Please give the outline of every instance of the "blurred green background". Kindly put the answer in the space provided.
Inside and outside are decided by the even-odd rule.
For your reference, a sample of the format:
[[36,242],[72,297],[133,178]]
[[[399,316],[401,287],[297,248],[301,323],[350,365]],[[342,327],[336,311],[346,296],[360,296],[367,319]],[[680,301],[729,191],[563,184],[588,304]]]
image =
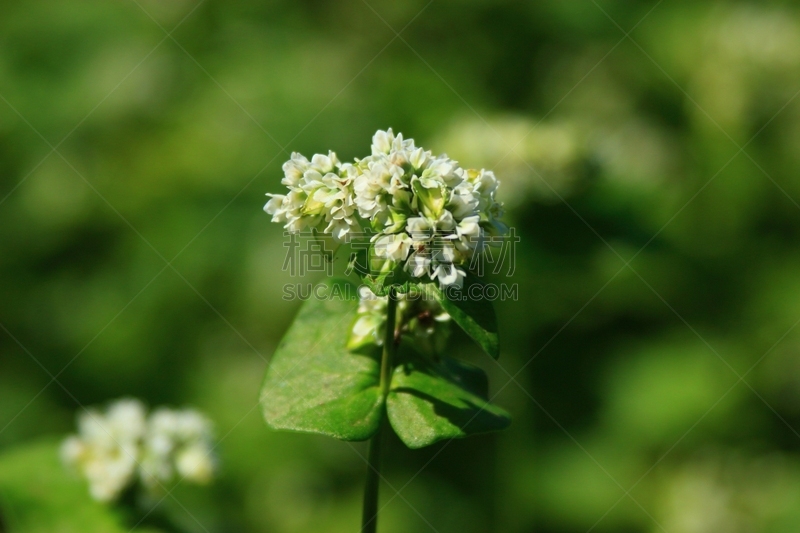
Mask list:
[[0,14],[0,457],[71,432],[77,409],[123,396],[138,396],[151,405],[193,405],[216,422],[222,468],[217,484],[205,490],[179,486],[163,504],[175,530],[190,532],[352,532],[358,529],[366,447],[319,437],[269,431],[256,405],[265,364],[300,304],[281,300],[283,283],[296,282],[283,270],[283,230],[261,211],[265,192],[280,192],[281,164],[295,149],[308,155],[334,149],[343,160],[366,154],[373,131],[392,126],[436,153],[446,152],[466,166],[495,169],[511,224],[521,238],[511,283],[519,283],[519,301],[498,302],[503,349],[498,365],[463,337],[454,338],[453,351],[487,369],[496,398],[515,418],[510,430],[411,452],[395,439],[388,444],[382,532],[797,532],[800,524],[800,97],[800,12],[795,2],[555,0],[290,1],[140,0],[62,2],[6,0]]

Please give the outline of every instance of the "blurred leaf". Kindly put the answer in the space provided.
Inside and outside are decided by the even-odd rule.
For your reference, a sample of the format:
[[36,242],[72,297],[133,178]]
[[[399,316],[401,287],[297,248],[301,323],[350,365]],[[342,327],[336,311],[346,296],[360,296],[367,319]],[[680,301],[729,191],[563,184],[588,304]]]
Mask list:
[[510,416],[503,410],[487,401],[486,388],[487,378],[481,369],[447,358],[440,365],[416,359],[398,367],[394,372],[391,390],[387,398],[387,413],[392,426],[402,441],[411,448],[422,448],[443,439],[464,437],[474,434],[505,429],[510,423]]
[[[740,403],[747,390],[743,387],[729,390],[736,377],[704,346],[691,340],[671,340],[659,344],[654,340],[636,350],[636,358],[622,358],[611,370],[604,409],[600,417],[608,427],[624,432],[627,441],[651,444],[671,442],[681,436],[698,420],[703,419],[702,427],[693,430],[693,437],[708,431],[735,412],[739,423],[749,428],[756,423],[751,414],[741,409]],[[723,351],[729,358],[734,353],[733,349]]]
[[427,284],[428,289],[457,324],[491,356],[496,360],[499,356],[499,340],[497,322],[494,308],[491,301],[482,297],[474,298],[473,293],[480,295],[484,294],[482,290],[482,283],[470,275],[466,276],[463,287],[459,290],[450,288],[443,291],[435,284]]
[[381,419],[383,399],[379,387],[380,354],[365,355],[348,352],[345,348],[358,305],[356,285],[346,281],[332,280],[323,283],[328,297],[318,300],[314,295],[305,303],[275,352],[267,372],[260,399],[266,421],[272,428],[318,433],[344,440],[366,440],[377,431]]
[[0,456],[0,510],[10,533],[127,533],[130,529],[123,525],[121,518],[113,508],[92,499],[84,482],[76,476],[72,475],[64,468],[59,459],[58,443],[42,442],[10,450]]

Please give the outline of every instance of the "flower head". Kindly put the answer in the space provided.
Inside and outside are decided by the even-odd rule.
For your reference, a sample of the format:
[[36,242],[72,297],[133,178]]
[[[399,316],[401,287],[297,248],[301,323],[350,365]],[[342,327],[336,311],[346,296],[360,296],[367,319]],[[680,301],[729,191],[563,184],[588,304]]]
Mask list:
[[409,275],[422,281],[436,281],[442,286],[461,286],[473,256],[483,252],[486,243],[508,232],[502,221],[502,204],[494,199],[499,183],[492,171],[464,169],[446,155],[433,156],[431,152],[415,146],[414,140],[388,130],[373,135],[370,155],[353,163],[341,163],[332,151],[327,155],[317,154],[309,160],[296,152],[283,166],[285,176],[282,182],[290,191],[284,195],[271,195],[264,210],[291,232],[313,229],[329,234],[339,243],[361,235],[362,229],[369,228],[376,233],[370,237],[374,255],[405,271]]
[[67,437],[61,447],[62,461],[87,479],[91,496],[98,501],[112,501],[139,478],[150,489],[171,481],[176,473],[190,482],[203,483],[211,479],[215,467],[211,444],[212,430],[210,421],[198,412],[191,410],[176,411],[162,408],[155,411],[148,418],[144,405],[136,399],[122,399],[110,404],[106,410],[88,409],[78,416],[78,434]]
[[209,481],[215,468],[211,445],[212,428],[209,420],[197,411],[189,410],[175,410],[160,408],[153,412],[148,422],[148,431],[143,443],[143,455],[140,467],[140,474],[143,482],[150,487],[171,481],[175,473],[180,477],[196,483],[205,483]]
[[67,437],[62,445],[61,452],[62,458],[66,463],[75,467],[88,479],[91,496],[100,501],[114,500],[131,481],[135,475],[140,452],[139,444],[144,433],[145,425],[145,409],[141,401],[130,399],[124,399],[111,404],[105,412],[89,409],[79,415],[78,420],[79,435]]

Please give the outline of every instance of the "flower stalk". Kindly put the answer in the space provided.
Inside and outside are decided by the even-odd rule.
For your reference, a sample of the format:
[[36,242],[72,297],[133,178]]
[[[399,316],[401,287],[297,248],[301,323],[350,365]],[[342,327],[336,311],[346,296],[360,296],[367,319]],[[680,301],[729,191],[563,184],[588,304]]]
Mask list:
[[[384,433],[385,415],[378,431],[372,438],[369,445],[367,475],[364,497],[361,533],[375,533],[377,529],[378,498],[380,479],[382,434]],[[384,410],[391,383],[392,372],[394,367],[393,363],[398,343],[395,338],[395,331],[398,299],[395,289],[391,289],[388,296],[385,335],[382,354],[380,373],[380,385],[383,398]]]

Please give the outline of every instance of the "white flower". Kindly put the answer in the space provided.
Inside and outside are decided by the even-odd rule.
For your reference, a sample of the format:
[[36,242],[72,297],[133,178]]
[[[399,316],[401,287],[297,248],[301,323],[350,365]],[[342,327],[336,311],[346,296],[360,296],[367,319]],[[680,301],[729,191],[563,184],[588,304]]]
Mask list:
[[201,444],[195,444],[185,448],[177,454],[175,461],[178,474],[188,480],[200,484],[208,483],[212,478],[214,471],[214,463],[212,459],[212,451]]
[[324,232],[332,235],[333,239],[337,242],[344,242],[351,231],[357,231],[359,227],[355,222],[350,219],[345,218],[343,219],[332,218],[327,226],[325,227]]
[[385,258],[397,262],[405,260],[409,253],[412,241],[410,237],[405,233],[384,235],[375,240],[375,252],[377,256]]
[[172,451],[172,442],[165,436],[155,436],[148,439],[145,443],[146,454],[143,457],[139,465],[139,474],[143,483],[148,487],[152,488],[156,488],[163,483],[169,481],[174,475],[174,470],[170,458]]
[[351,329],[351,333],[347,345],[348,349],[354,351],[363,346],[374,345],[380,346],[383,342],[383,329],[386,319],[385,314],[375,312],[359,314]]
[[432,279],[438,278],[439,282],[442,286],[453,286],[459,288],[463,287],[463,281],[467,273],[452,263],[442,262],[436,265],[430,275]]
[[86,446],[82,440],[78,437],[73,435],[67,438],[62,444],[60,450],[60,455],[63,463],[72,465],[77,464],[80,459],[85,452]]
[[[106,434],[126,442],[138,440],[145,428],[145,407],[140,401],[133,399],[124,399],[111,404],[107,410],[106,421],[111,432]],[[95,417],[91,417],[92,421],[99,422],[101,418]]]
[[371,174],[363,174],[354,179],[354,189],[356,196],[354,201],[358,208],[360,216],[366,219],[371,219],[386,209],[387,205],[385,199],[380,196],[384,191],[383,187],[373,178]]
[[278,194],[270,194],[266,194],[271,198],[264,207],[264,211],[271,215],[272,215],[272,222],[285,222],[287,219],[287,213],[286,196]]
[[285,162],[282,168],[285,176],[282,180],[281,183],[287,186],[292,187],[297,186],[303,175],[308,169],[310,165],[309,161],[303,156],[297,152],[293,152],[289,161]]
[[203,415],[197,411],[189,409],[177,411],[177,423],[175,433],[178,437],[186,441],[193,440],[209,439],[212,433],[212,426],[210,421]]
[[385,131],[377,131],[372,140],[372,155],[389,154],[394,151],[407,150],[414,150],[414,139],[404,140],[402,134],[394,135],[392,128],[390,128]]
[[430,268],[431,262],[430,255],[422,251],[417,251],[412,254],[405,268],[415,277],[421,277],[430,273]]
[[477,214],[463,219],[459,223],[455,233],[458,235],[458,241],[456,241],[456,248],[460,251],[467,251],[479,248],[482,244],[482,230],[479,224],[480,218]]
[[[70,436],[63,442],[60,450],[62,461],[87,479],[91,496],[100,501],[114,500],[139,477],[145,486],[153,488],[171,480],[176,470],[192,482],[209,480],[213,459],[211,452],[211,424],[204,416],[192,410],[176,411],[160,408],[147,419],[144,405],[137,400],[120,400],[111,404],[105,412],[89,409],[78,417],[78,434]],[[200,460],[195,452],[201,448],[208,451],[207,459]]]
[[374,311],[382,311],[386,305],[386,300],[377,296],[366,286],[359,286],[359,304],[358,313],[364,313]]
[[91,496],[100,501],[109,501],[115,499],[132,480],[135,474],[139,453],[139,443],[143,435],[145,426],[145,408],[139,401],[126,399],[118,401],[109,406],[106,413],[91,409],[85,411],[78,416],[79,435],[67,437],[62,445],[61,452],[62,461],[88,479]]
[[356,320],[352,327],[347,346],[349,350],[355,351],[362,347],[371,345],[380,346],[383,342],[383,335],[386,318],[386,312],[387,302],[386,298],[378,298],[367,286],[360,286],[359,291],[359,303]]
[[426,151],[421,148],[418,148],[410,154],[409,161],[414,168],[418,170],[424,169],[428,165],[431,160],[431,155],[432,155],[430,151]]
[[482,169],[479,171],[470,171],[468,174],[468,180],[472,183],[475,190],[478,193],[482,196],[487,197],[493,196],[499,184],[499,183],[493,172]]
[[373,137],[371,146],[373,155],[384,154],[388,154],[390,151],[394,140],[394,136],[391,127],[386,131],[377,131]]
[[[376,316],[375,314],[365,314],[364,316],[359,316],[352,328],[352,335],[359,338],[364,338],[372,335],[379,326],[382,321],[380,316]],[[378,341],[376,337],[375,341]]]
[[425,217],[413,217],[406,220],[406,231],[411,235],[412,239],[415,243],[426,243],[432,239],[435,229],[435,224]]
[[453,188],[447,207],[458,220],[473,215],[479,207],[480,201],[480,197],[475,192],[472,186],[468,182],[463,182]]
[[453,187],[459,184],[463,179],[463,172],[455,161],[452,160],[445,155],[441,155],[431,161],[420,177],[424,179],[434,179],[444,184],[449,187]]
[[455,218],[452,213],[448,210],[443,210],[440,215],[436,221],[436,229],[442,234],[448,233],[452,232],[456,230],[457,223]]
[[322,174],[332,172],[339,163],[337,156],[334,152],[329,152],[328,155],[316,154],[311,158],[311,167],[318,172]]
[[471,263],[474,255],[485,251],[485,243],[496,243],[491,237],[503,235],[509,230],[502,221],[503,209],[495,197],[499,182],[491,170],[464,170],[457,162],[444,155],[434,157],[430,152],[416,147],[414,141],[388,130],[376,132],[372,140],[371,155],[351,163],[341,163],[335,153],[317,154],[309,160],[296,152],[284,166],[284,183],[290,191],[284,195],[272,195],[263,209],[292,232],[313,229],[331,235],[335,241],[342,242],[363,228],[371,228],[377,232],[371,239],[375,255],[386,260],[380,268],[385,271],[399,265],[420,281],[437,281],[440,286],[461,285],[466,274],[463,266]]
[[[172,481],[175,472],[191,481],[204,482],[210,478],[213,467],[213,459],[211,451],[211,439],[212,433],[211,422],[195,410],[175,410],[160,408],[151,414],[143,447],[143,459],[139,470],[144,483],[152,487]],[[203,450],[205,457],[198,457],[197,450]],[[193,452],[184,457],[189,450]]]
[[263,208],[267,213],[272,215],[272,222],[286,222],[286,228],[299,228],[293,231],[301,231],[309,221],[307,217],[303,218],[303,208],[307,200],[307,196],[300,187],[290,191],[288,195],[278,195],[268,194],[271,198]]
[[437,242],[437,246],[433,247],[431,254],[432,264],[432,269],[429,275],[433,279],[438,279],[440,286],[444,287],[449,285],[461,288],[466,272],[462,269],[458,268],[455,263],[457,256],[456,249],[450,240]]
[[[449,332],[448,324],[450,317],[437,301],[416,295],[413,299],[405,294],[398,294],[396,331],[410,337],[416,348],[425,352],[437,352],[443,345]],[[355,350],[364,347],[378,347],[383,346],[386,323],[386,308],[388,304],[388,297],[377,297],[368,287],[363,286],[359,288],[360,302],[348,345],[348,349]]]
[[384,213],[392,199],[401,190],[408,187],[401,181],[404,174],[403,168],[390,162],[384,158],[374,158],[366,163],[366,169],[363,174],[355,178],[353,188],[355,195],[354,201],[358,208],[360,216],[368,220],[374,219]]

